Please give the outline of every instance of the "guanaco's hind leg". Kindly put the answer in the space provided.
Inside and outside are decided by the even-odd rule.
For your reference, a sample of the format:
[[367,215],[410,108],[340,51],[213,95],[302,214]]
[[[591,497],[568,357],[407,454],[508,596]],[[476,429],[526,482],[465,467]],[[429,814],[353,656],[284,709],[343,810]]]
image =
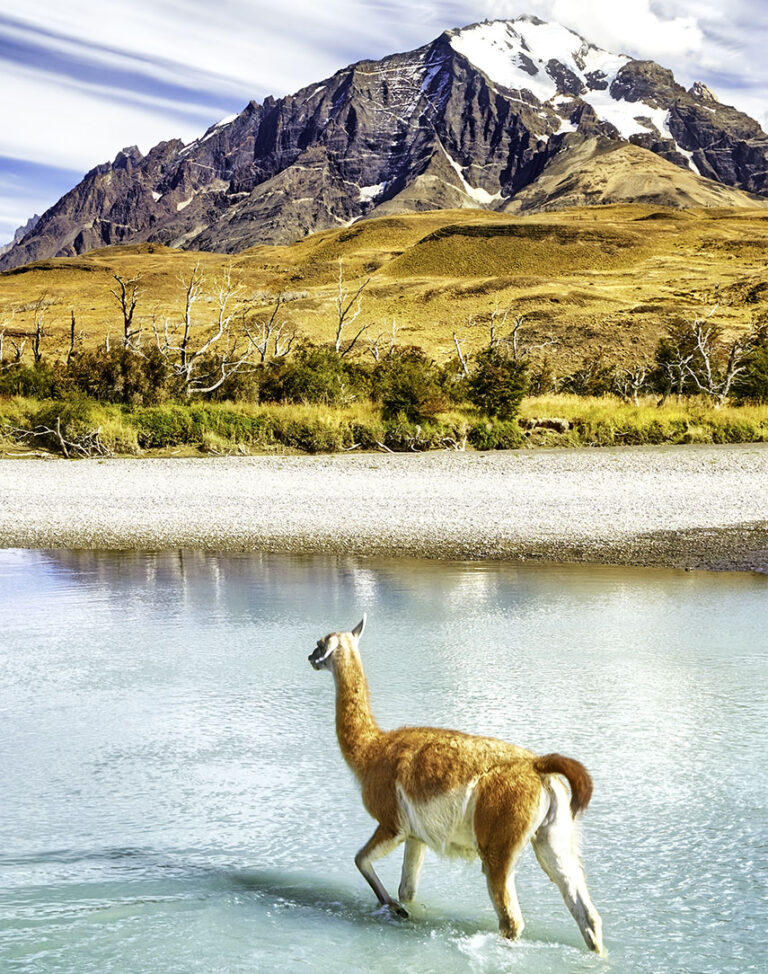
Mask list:
[[516,940],[523,931],[524,922],[515,887],[515,870],[518,859],[541,820],[541,804],[542,788],[539,776],[522,768],[505,767],[484,777],[478,784],[476,791],[475,834],[490,895],[498,916],[500,934],[507,939]]
[[512,851],[508,860],[490,861],[483,861],[483,871],[485,875],[489,893],[499,920],[499,933],[506,938],[515,941],[520,935],[524,927],[524,922],[515,887],[515,871],[516,863],[522,849]]
[[371,862],[389,855],[404,839],[403,834],[395,834],[379,825],[372,836],[366,844],[355,856],[355,864],[371,887],[381,904],[386,905],[397,915],[404,918],[408,917],[407,911],[396,901],[390,897],[374,869]]
[[603,952],[601,919],[590,897],[583,868],[578,854],[576,827],[569,808],[569,797],[565,788],[558,778],[549,778],[547,786],[550,796],[550,808],[543,822],[533,837],[532,842],[537,859],[543,870],[558,887],[567,906],[577,923],[587,946],[598,953]]
[[400,882],[398,894],[401,900],[408,902],[414,899],[417,890],[419,878],[423,865],[427,847],[424,842],[414,837],[409,837],[406,841]]

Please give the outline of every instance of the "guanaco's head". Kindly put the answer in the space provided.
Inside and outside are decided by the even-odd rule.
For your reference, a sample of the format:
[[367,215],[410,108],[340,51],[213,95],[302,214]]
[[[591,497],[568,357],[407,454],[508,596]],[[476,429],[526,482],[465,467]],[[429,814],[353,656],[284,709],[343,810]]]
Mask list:
[[337,654],[345,654],[356,651],[360,637],[365,627],[366,614],[354,629],[348,632],[331,633],[319,640],[314,651],[309,655],[308,659],[314,669],[318,670],[325,669],[332,669]]

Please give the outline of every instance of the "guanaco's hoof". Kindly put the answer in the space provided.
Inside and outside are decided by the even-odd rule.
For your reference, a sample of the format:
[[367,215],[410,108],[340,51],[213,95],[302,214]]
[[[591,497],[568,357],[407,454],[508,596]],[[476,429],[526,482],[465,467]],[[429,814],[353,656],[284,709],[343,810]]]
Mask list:
[[395,903],[390,905],[392,912],[397,916],[403,919],[409,919],[409,913],[405,908],[398,904]]

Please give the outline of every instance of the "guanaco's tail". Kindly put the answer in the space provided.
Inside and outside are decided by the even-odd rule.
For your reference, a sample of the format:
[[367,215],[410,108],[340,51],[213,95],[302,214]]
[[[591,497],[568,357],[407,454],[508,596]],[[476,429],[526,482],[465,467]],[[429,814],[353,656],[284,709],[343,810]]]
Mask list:
[[571,790],[571,801],[570,806],[572,814],[575,818],[577,813],[586,809],[591,799],[593,787],[591,776],[584,765],[575,760],[556,753],[550,753],[534,760],[534,769],[541,774],[561,774],[568,780]]

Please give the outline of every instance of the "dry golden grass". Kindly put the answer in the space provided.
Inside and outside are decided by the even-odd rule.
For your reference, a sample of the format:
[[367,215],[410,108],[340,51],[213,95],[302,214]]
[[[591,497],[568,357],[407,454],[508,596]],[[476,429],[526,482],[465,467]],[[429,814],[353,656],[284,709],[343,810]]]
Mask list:
[[613,396],[583,397],[571,395],[548,395],[523,399],[519,415],[522,424],[538,419],[557,418],[567,419],[571,427],[569,432],[562,434],[534,430],[528,434],[529,445],[627,445],[673,443],[763,442],[768,440],[768,406],[734,406],[717,408],[702,397],[668,400],[659,407],[657,397],[643,397],[637,406]]
[[[671,210],[637,205],[612,205],[522,217],[474,210],[442,211],[382,218],[315,235],[288,247],[259,246],[234,256],[185,252],[148,244],[98,250],[78,258],[47,260],[0,275],[0,327],[9,335],[24,336],[33,328],[31,306],[42,293],[52,302],[45,317],[49,352],[63,346],[72,308],[89,345],[102,341],[107,328],[115,340],[122,328],[117,305],[109,292],[113,273],[142,276],[143,292],[136,315],[150,333],[152,320],[179,319],[183,290],[179,280],[199,260],[211,283],[230,263],[246,297],[266,314],[270,294],[287,292],[286,315],[309,339],[325,341],[332,339],[338,258],[343,257],[347,282],[352,288],[370,276],[360,321],[371,325],[366,338],[389,332],[395,319],[400,344],[420,344],[440,359],[453,353],[453,331],[462,334],[469,349],[484,344],[488,333],[482,325],[467,326],[471,315],[482,322],[496,303],[526,317],[529,340],[558,339],[548,352],[559,369],[567,369],[590,354],[602,354],[608,362],[635,362],[649,356],[669,320],[676,315],[689,315],[718,303],[718,319],[732,332],[746,328],[757,314],[768,312],[768,274],[763,263],[768,241],[768,217],[761,210],[727,209]],[[202,301],[194,309],[200,323],[212,320],[214,305]]]
[[[410,446],[381,417],[379,410],[371,403],[357,403],[347,407],[215,403],[173,404],[134,409],[108,404],[80,401],[74,408],[77,430],[100,428],[102,443],[120,455],[193,456],[203,454],[334,452],[353,449],[375,449],[377,443],[388,442],[393,449],[410,450]],[[614,446],[700,443],[735,443],[768,442],[768,406],[715,408],[701,400],[668,401],[661,409],[651,397],[636,406],[611,397],[544,396],[524,400],[519,416],[524,432],[510,440],[477,433],[489,423],[468,407],[440,414],[422,433],[419,449],[440,449],[465,442],[468,449],[515,445],[525,447]],[[50,428],[54,414],[72,415],[72,405],[16,397],[0,400],[0,456],[55,448],[55,444],[12,434],[11,428],[31,430],[43,424]],[[564,433],[533,426],[532,420],[567,419],[571,427]]]

